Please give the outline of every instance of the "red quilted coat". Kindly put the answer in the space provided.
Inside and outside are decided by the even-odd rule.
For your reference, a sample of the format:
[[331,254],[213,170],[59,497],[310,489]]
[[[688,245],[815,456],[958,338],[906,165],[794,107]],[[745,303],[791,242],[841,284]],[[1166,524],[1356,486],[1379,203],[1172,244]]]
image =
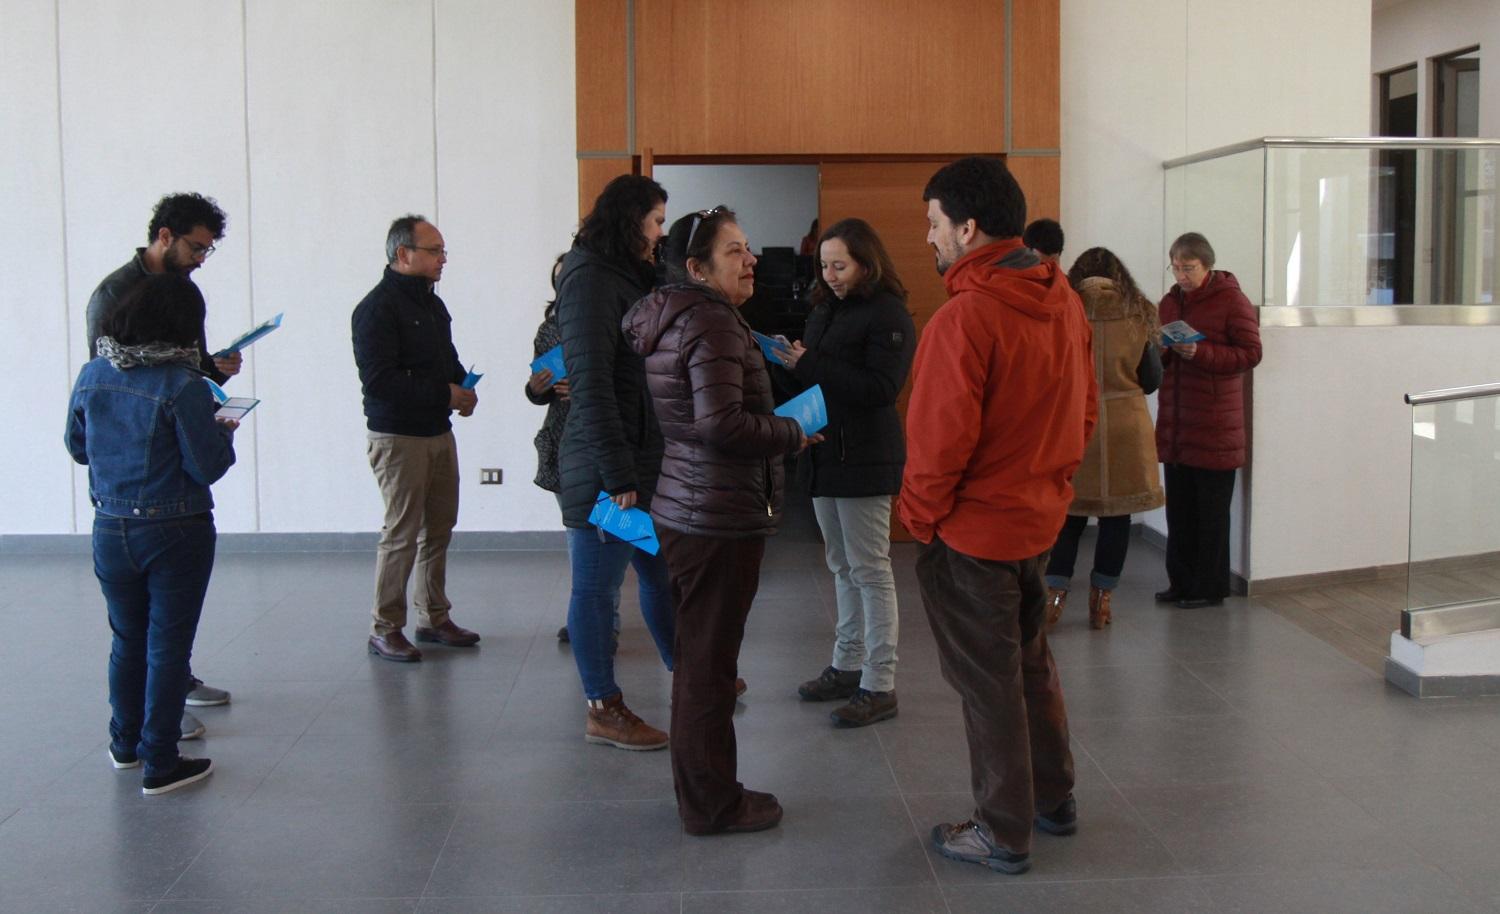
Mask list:
[[1198,343],[1194,359],[1189,360],[1169,350],[1164,352],[1164,379],[1160,389],[1156,436],[1159,462],[1216,470],[1234,469],[1244,465],[1247,459],[1246,410],[1243,387],[1244,374],[1261,362],[1262,350],[1256,313],[1232,273],[1213,270],[1204,284],[1188,294],[1175,284],[1158,305],[1162,325],[1181,319],[1207,337]]

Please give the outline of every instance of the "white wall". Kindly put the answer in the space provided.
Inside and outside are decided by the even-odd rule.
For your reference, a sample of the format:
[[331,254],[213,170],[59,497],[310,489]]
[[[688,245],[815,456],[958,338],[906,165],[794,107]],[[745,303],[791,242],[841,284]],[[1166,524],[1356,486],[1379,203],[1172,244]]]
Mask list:
[[[1069,255],[1100,244],[1124,259],[1147,294],[1158,298],[1166,289],[1162,161],[1195,152],[1267,135],[1359,135],[1369,132],[1370,0],[1332,0],[1319,4],[1280,0],[1252,4],[1225,0],[1144,0],[1126,5],[1105,0],[1063,0],[1061,8],[1062,156],[1061,220],[1067,233]],[[1233,566],[1244,575],[1250,570],[1242,522],[1235,523]],[[1143,518],[1154,530],[1165,531],[1164,512],[1156,511]],[[1257,373],[1257,398],[1262,375],[1274,370],[1273,349],[1267,345],[1267,363]],[[1256,460],[1263,443],[1257,438]]]
[[653,170],[653,176],[668,192],[668,224],[686,213],[725,204],[736,210],[740,225],[755,251],[767,246],[797,247],[818,214],[819,170],[816,165],[658,165]]
[[[1431,58],[1444,56],[1477,45],[1481,46],[1480,85],[1480,135],[1489,138],[1500,138],[1500,7],[1491,0],[1409,0],[1374,11],[1370,68],[1372,73],[1380,73],[1417,63],[1418,89],[1418,135],[1431,136],[1433,122],[1431,105],[1433,97]],[[1367,130],[1375,129],[1373,120]]]
[[[380,501],[366,463],[359,387],[348,338],[351,307],[381,277],[384,231],[393,216],[422,211],[443,229],[453,256],[439,290],[452,310],[459,354],[486,372],[475,417],[456,422],[464,477],[460,529],[538,530],[559,528],[554,500],[529,482],[536,466],[531,438],[543,415],[520,396],[555,254],[567,246],[576,220],[573,5],[549,0],[419,0],[204,3],[160,7],[101,0],[0,0],[0,137],[0,168],[6,176],[4,239],[25,261],[0,277],[0,316],[16,331],[0,342],[7,364],[37,367],[12,373],[3,398],[0,468],[11,479],[0,533],[65,533],[87,529],[86,475],[71,470],[60,441],[68,389],[86,354],[82,315],[93,286],[143,244],[152,204],[165,192],[196,190],[216,197],[231,221],[218,253],[195,275],[209,302],[208,340],[224,340],[279,311],[287,311],[284,328],[247,351],[244,371],[229,388],[265,400],[236,440],[239,463],[215,489],[220,528],[227,531],[366,531],[379,529]],[[506,468],[505,486],[478,488],[479,466]]]

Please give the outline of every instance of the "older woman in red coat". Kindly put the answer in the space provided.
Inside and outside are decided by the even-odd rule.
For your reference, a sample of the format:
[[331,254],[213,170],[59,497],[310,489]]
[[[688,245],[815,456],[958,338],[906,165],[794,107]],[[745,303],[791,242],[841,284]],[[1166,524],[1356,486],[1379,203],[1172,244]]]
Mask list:
[[1175,283],[1159,303],[1162,326],[1181,320],[1205,337],[1197,342],[1171,344],[1163,356],[1164,378],[1160,390],[1156,439],[1159,459],[1164,465],[1168,535],[1166,565],[1170,585],[1155,598],[1182,608],[1217,606],[1230,593],[1229,514],[1236,472],[1246,462],[1247,446],[1243,376],[1260,362],[1262,354],[1257,315],[1232,274],[1214,268],[1215,254],[1206,237],[1190,232],[1175,240],[1169,251]]

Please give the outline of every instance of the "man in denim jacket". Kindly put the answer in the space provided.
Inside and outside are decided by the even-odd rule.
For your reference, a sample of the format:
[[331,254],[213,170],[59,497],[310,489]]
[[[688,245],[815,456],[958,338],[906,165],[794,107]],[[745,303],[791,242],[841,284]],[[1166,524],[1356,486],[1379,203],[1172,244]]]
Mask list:
[[469,417],[477,404],[476,392],[463,386],[466,375],[452,341],[450,314],[433,289],[447,263],[443,235],[421,215],[407,215],[393,221],[385,243],[388,263],[381,280],[356,307],[351,319],[353,348],[363,389],[368,431],[367,455],[385,503],[385,518],[377,555],[375,604],[368,652],[396,663],[420,661],[422,654],[404,635],[407,584],[415,568],[417,578],[413,599],[418,615],[417,640],[457,647],[474,646],[480,636],[451,622],[446,594],[446,552],[457,517],[459,494],[458,459],[449,416],[452,410]]
[[[190,277],[213,253],[225,230],[226,216],[213,198],[196,193],[180,193],[163,196],[155,206],[148,228],[148,246],[137,249],[130,260],[102,280],[91,295],[86,312],[89,358],[98,356],[96,345],[104,316],[130,289],[146,276],[170,272]],[[241,371],[242,357],[238,351],[223,357],[210,356],[200,337],[200,369],[217,383],[223,383]],[[230,692],[207,685],[195,677],[189,668],[188,705],[198,707],[224,705],[230,701]],[[205,726],[192,714],[184,713],[181,724],[183,739],[199,739],[205,732]]]

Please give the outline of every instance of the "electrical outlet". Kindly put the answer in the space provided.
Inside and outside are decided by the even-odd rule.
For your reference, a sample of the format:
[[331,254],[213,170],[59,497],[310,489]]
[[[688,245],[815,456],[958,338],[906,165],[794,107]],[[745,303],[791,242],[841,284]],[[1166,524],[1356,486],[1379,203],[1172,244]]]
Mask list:
[[498,485],[503,483],[503,470],[500,468],[481,468],[480,485]]

